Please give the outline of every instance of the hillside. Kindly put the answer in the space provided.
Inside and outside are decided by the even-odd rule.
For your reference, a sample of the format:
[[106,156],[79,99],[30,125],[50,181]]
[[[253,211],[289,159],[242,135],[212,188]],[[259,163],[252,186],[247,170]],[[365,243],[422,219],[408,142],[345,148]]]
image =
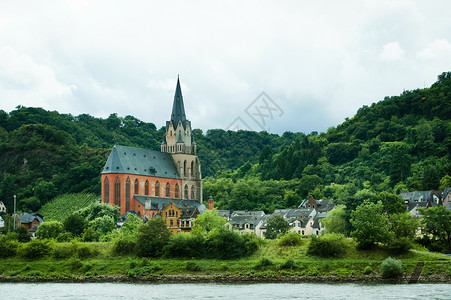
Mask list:
[[[262,209],[268,212],[276,208],[296,206],[305,197],[312,195],[317,198],[332,197],[338,202],[345,202],[356,195],[361,198],[381,191],[398,192],[406,190],[421,190],[436,189],[450,181],[446,175],[451,175],[451,99],[451,72],[440,74],[437,81],[430,88],[407,91],[398,96],[388,97],[381,101],[361,108],[354,117],[324,133],[307,134],[286,132],[281,136],[264,132],[209,130],[205,133],[200,130],[194,130],[199,156],[203,164],[204,186],[204,195],[213,195],[219,208],[228,209]],[[20,209],[36,211],[51,199],[61,194],[82,192],[100,194],[100,172],[114,143],[158,150],[165,128],[157,129],[154,124],[141,121],[131,116],[120,117],[113,113],[106,119],[92,117],[86,114],[75,116],[37,108],[21,106],[9,113],[0,110],[0,198],[11,210],[13,194],[17,194]]]

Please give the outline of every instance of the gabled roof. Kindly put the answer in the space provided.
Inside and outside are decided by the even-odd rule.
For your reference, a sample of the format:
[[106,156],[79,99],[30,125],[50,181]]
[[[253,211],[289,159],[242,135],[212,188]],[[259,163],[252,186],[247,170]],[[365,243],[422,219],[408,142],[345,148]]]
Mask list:
[[255,215],[231,215],[229,223],[231,224],[240,227],[238,228],[243,228],[246,223],[250,225],[249,228],[255,228],[260,221],[262,220],[263,216]]
[[166,178],[179,179],[181,178],[179,174],[175,163],[170,153],[168,153],[152,150],[132,147],[117,145],[115,145],[112,150],[103,169],[102,174],[121,173],[159,177]]
[[404,192],[399,195],[405,201],[409,203],[427,202],[431,202],[429,203],[434,206],[438,204],[433,199],[434,194],[440,201],[441,195],[441,191],[436,191],[431,190],[427,191],[420,191],[408,192]]
[[37,213],[23,213],[17,215],[19,218],[21,223],[24,224],[32,223],[35,219],[37,219],[39,223],[43,222],[43,216]]
[[206,209],[205,205],[195,200],[178,199],[166,198],[146,196],[139,196],[135,195],[134,197],[145,207],[145,200],[150,198],[151,204],[151,210],[156,210],[160,211],[171,203],[171,201],[179,208],[184,212],[183,216],[191,216],[194,212],[196,207],[201,215]]

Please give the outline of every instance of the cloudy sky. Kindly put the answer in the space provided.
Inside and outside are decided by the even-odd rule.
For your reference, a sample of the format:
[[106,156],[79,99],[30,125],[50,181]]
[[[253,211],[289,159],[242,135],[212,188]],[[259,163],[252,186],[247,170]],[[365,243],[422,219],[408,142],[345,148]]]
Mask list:
[[131,115],[161,127],[170,116],[177,75],[180,74],[186,112],[194,127],[205,130],[213,128],[267,130],[273,133],[324,131],[343,122],[346,117],[352,117],[360,107],[409,90],[431,86],[441,72],[451,71],[451,1],[243,1],[121,1],[97,0],[20,1],[0,0],[0,109],[10,112],[18,105],[38,107],[74,115],[85,113],[106,119],[112,112],[122,116]]

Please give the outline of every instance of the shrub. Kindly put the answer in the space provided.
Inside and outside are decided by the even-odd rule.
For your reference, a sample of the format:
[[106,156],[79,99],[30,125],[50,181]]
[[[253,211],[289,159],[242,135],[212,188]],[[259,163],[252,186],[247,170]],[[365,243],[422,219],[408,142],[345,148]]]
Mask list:
[[409,252],[413,245],[410,239],[406,237],[400,237],[402,238],[394,239],[388,244],[388,248],[391,253],[396,255],[401,254],[405,254]]
[[82,246],[78,248],[76,252],[78,258],[79,257],[81,259],[85,259],[95,255],[95,251],[93,251],[87,246]]
[[52,257],[56,259],[63,259],[68,258],[74,255],[75,252],[76,254],[76,248],[74,248],[74,246],[70,244],[56,244],[54,248],[52,253]]
[[372,266],[366,266],[364,270],[364,274],[368,275],[372,273],[373,273],[373,271],[371,267]]
[[25,226],[21,225],[15,231],[17,234],[17,238],[19,242],[26,243],[30,241],[31,239],[31,235],[28,230]]
[[202,258],[206,256],[205,244],[205,240],[204,235],[183,233],[178,235],[172,235],[169,240],[168,244],[165,246],[164,251],[165,255],[169,257],[192,258]]
[[327,234],[323,236],[319,237],[312,235],[307,250],[307,254],[316,256],[325,257],[340,257],[344,255],[348,249],[348,245],[346,239],[342,234],[332,234]]
[[34,259],[43,257],[51,253],[52,247],[52,246],[49,240],[45,240],[35,239],[30,242],[24,245],[24,246],[22,250],[22,256],[26,258]]
[[36,233],[38,238],[43,239],[49,239],[53,238],[54,239],[56,238],[62,233],[63,229],[63,225],[61,222],[57,221],[47,221],[42,223],[38,226],[37,231]]
[[402,262],[399,260],[388,257],[381,264],[381,274],[383,278],[394,278],[398,277],[403,273]]
[[262,258],[256,265],[255,267],[256,269],[260,269],[266,267],[272,266],[274,264],[270,259],[266,258]]
[[290,232],[282,236],[279,241],[279,245],[282,246],[298,246],[302,244],[302,239],[301,235],[295,232],[291,231]]
[[241,236],[236,232],[224,228],[212,230],[208,235],[206,241],[207,250],[208,255],[212,258],[223,259],[229,259],[238,258],[244,255],[245,251],[244,242]]
[[134,238],[126,236],[119,236],[119,237],[113,240],[112,247],[112,252],[113,254],[118,256],[125,255],[131,255],[135,253],[136,247],[136,243],[134,239]]
[[93,228],[92,227],[88,227],[90,228],[85,229],[82,236],[82,240],[85,242],[95,242],[99,241],[100,235],[100,233]]
[[240,237],[242,238],[244,245],[244,249],[243,256],[249,256],[253,254],[258,250],[261,245],[262,241],[263,240],[255,235],[255,234],[246,233]]
[[64,233],[60,233],[57,238],[56,237],[57,242],[68,242],[72,240],[73,238],[73,237],[72,233],[68,232],[62,232]]
[[286,260],[280,267],[282,269],[295,269],[296,267],[296,266],[295,262],[293,258],[290,258]]
[[14,240],[15,239],[10,239],[5,236],[1,236],[3,237],[0,237],[0,258],[6,258],[15,256],[17,252],[18,244],[19,246],[18,241]]
[[156,217],[151,219],[146,223],[139,228],[137,236],[137,251],[140,256],[151,257],[156,257],[161,256],[164,247],[168,242],[171,235],[170,231],[167,229],[166,222],[160,217]]

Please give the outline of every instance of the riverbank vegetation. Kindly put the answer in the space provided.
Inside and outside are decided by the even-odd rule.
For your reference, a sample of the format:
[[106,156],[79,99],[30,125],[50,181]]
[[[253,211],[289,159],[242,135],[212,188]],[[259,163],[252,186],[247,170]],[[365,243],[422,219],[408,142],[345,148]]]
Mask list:
[[164,257],[158,258],[140,257],[136,255],[115,255],[112,243],[102,242],[82,243],[74,241],[67,243],[58,243],[46,241],[49,251],[45,251],[41,257],[29,257],[30,253],[21,245],[17,256],[0,259],[0,280],[18,281],[37,280],[144,280],[156,280],[178,275],[185,280],[189,280],[190,276],[206,276],[211,280],[225,280],[229,278],[248,280],[287,280],[291,278],[320,281],[328,280],[335,281],[381,281],[384,261],[389,255],[398,260],[402,268],[402,274],[395,273],[398,280],[409,279],[418,261],[426,262],[422,274],[422,280],[447,282],[451,281],[451,260],[444,255],[431,253],[420,247],[416,247],[407,254],[393,256],[384,249],[378,248],[371,250],[359,250],[351,239],[346,239],[347,246],[346,253],[339,257],[325,258],[308,254],[310,239],[303,239],[302,245],[293,246],[281,246],[279,240],[265,240],[256,252],[244,258],[226,260],[218,259],[171,258]]

